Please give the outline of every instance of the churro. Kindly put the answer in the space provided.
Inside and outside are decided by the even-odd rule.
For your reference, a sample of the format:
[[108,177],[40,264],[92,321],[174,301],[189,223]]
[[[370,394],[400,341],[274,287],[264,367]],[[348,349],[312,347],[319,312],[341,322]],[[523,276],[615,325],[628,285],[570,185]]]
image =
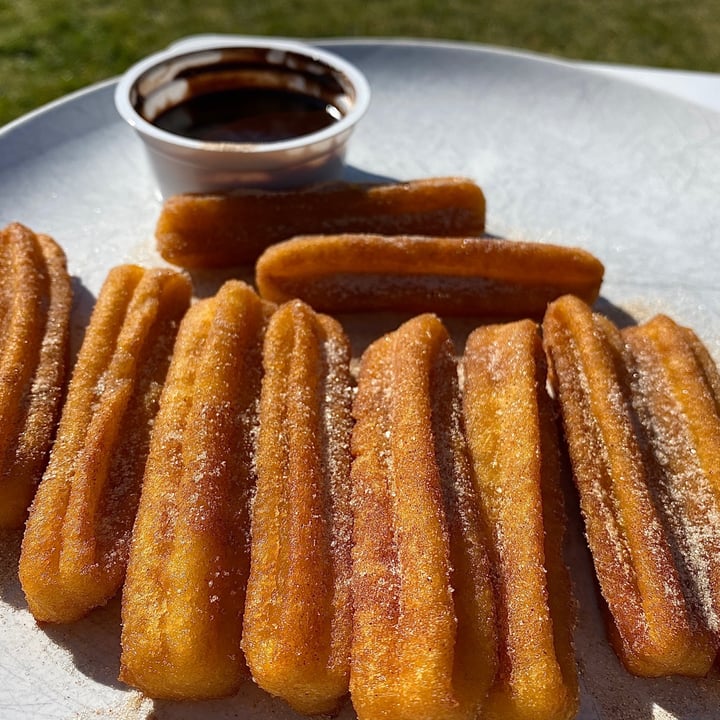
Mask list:
[[647,449],[637,433],[638,423],[631,404],[627,353],[618,330],[607,318],[594,314],[580,299],[568,295],[550,305],[543,324],[544,341],[551,368],[551,376],[558,398],[588,541],[603,598],[609,610],[609,634],[616,651],[630,672],[646,677],[672,674],[705,676],[715,656],[711,635],[704,629],[686,599],[667,534],[651,493]]
[[567,567],[562,559],[565,518],[560,480],[561,468],[556,422],[546,387],[545,359],[536,323],[528,320],[478,328],[468,338],[464,358],[464,412],[466,432],[480,501],[486,512],[492,539],[490,554],[496,579],[500,667],[482,716],[506,720],[559,720],[574,717],[578,708],[578,678],[572,641],[575,609]]
[[345,232],[391,234],[432,234],[452,236],[471,236],[483,233],[485,221],[485,199],[481,189],[472,181],[462,178],[433,178],[401,183],[377,184],[358,184],[338,183],[290,191],[240,190],[225,194],[203,195],[179,195],[165,200],[155,233],[160,254],[168,261],[186,267],[217,267],[253,262],[270,245],[300,234],[320,234]]
[[199,699],[233,694],[247,673],[240,645],[245,589],[249,568],[249,501],[255,482],[253,463],[261,373],[261,349],[267,309],[250,287],[238,281],[227,281],[214,297],[195,303],[182,322],[152,434],[141,499],[133,534],[122,602],[122,636],[121,679],[154,698]]
[[679,326],[670,318],[660,315],[642,326],[625,329],[622,334],[632,356],[634,404],[652,447],[658,470],[653,476],[653,488],[661,511],[673,538],[679,569],[695,609],[716,637],[720,636],[720,418],[718,414],[720,379],[717,368],[699,339],[691,330]]
[[27,522],[20,560],[20,577],[29,607],[37,621],[71,622],[112,597],[122,584],[127,555],[127,547],[138,501],[150,432],[178,324],[188,305],[192,288],[186,275],[167,269],[148,270],[129,265],[113,268],[103,286],[88,326],[72,377],[54,445]]
[[442,323],[433,315],[422,315],[373,343],[363,355],[353,412],[356,420],[352,441],[354,459],[352,469],[354,523],[353,570],[354,625],[351,658],[351,697],[360,720],[475,718],[497,669],[496,622],[485,531],[473,485],[464,434],[452,343]]
[[58,420],[65,381],[68,351],[72,290],[63,251],[50,237],[36,234],[19,223],[13,223],[0,232],[0,325],[4,329],[0,354],[0,527],[17,528],[22,526],[45,467]]
[[297,237],[269,248],[257,262],[256,283],[262,296],[277,303],[297,296],[322,312],[346,312],[387,310],[501,317],[541,317],[548,302],[565,293],[574,293],[591,303],[597,297],[603,275],[603,265],[590,254],[580,249],[483,237],[459,238],[415,236],[332,235],[324,236]]
[[293,301],[279,308],[270,320],[264,346],[264,366],[257,457],[257,487],[252,510],[251,572],[248,584],[242,644],[253,679],[266,690],[286,700],[295,710],[309,715],[335,712],[348,690],[352,612],[350,593],[351,556],[350,465],[351,408],[350,343],[336,320],[317,314],[301,301]]

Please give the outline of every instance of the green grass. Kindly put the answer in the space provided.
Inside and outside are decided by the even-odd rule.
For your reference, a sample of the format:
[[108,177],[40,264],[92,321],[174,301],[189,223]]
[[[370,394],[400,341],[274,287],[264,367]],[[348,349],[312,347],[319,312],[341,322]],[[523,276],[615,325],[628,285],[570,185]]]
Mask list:
[[207,32],[314,37],[353,36],[439,38],[515,47],[572,58],[712,71],[720,71],[720,17],[716,0],[610,0],[604,3],[593,0],[326,0],[294,2],[286,0],[71,0],[0,0],[0,125],[48,101],[87,84],[119,74],[132,62],[184,35]]

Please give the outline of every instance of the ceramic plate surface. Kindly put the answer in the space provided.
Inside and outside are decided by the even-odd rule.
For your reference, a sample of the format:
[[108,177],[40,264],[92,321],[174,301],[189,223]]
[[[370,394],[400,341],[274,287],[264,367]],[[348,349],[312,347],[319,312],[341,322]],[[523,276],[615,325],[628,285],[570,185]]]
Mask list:
[[[643,321],[659,310],[696,329],[716,358],[720,358],[720,202],[720,115],[661,93],[541,57],[465,45],[407,42],[338,41],[318,43],[356,63],[368,78],[373,93],[370,109],[351,140],[346,177],[353,180],[406,179],[443,175],[466,175],[482,185],[488,201],[488,231],[509,237],[585,247],[605,262],[606,276],[599,307],[620,322]],[[16,220],[53,237],[65,247],[76,290],[75,325],[81,329],[109,267],[122,262],[160,263],[151,238],[160,206],[139,139],[114,111],[112,81],[85,90],[31,114],[0,131],[0,226]],[[8,536],[0,569],[0,714],[3,720],[26,718],[154,718],[162,720],[296,717],[248,682],[235,699],[198,704],[151,703],[116,681],[119,661],[119,604],[116,600],[74,626],[38,629],[27,611],[16,577],[19,538]],[[720,681],[639,680],[626,675],[607,646],[580,528],[572,521],[569,557],[580,606],[577,643],[582,689],[581,718],[716,718],[720,701]]]

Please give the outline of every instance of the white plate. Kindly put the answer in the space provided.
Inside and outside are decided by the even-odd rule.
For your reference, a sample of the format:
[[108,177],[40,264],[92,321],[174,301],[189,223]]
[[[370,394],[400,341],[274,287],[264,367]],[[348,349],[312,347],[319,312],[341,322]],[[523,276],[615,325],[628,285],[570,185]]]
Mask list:
[[[367,75],[373,91],[371,107],[350,145],[348,179],[404,178],[464,174],[480,182],[488,199],[488,229],[495,234],[581,246],[598,255],[607,267],[600,307],[621,322],[630,315],[640,321],[661,310],[696,329],[715,356],[720,358],[720,283],[716,277],[720,261],[720,115],[666,95],[553,60],[465,45],[407,42],[349,42],[321,43],[356,63]],[[36,112],[0,130],[0,225],[16,220],[55,237],[66,249],[78,299],[76,322],[81,325],[109,267],[124,261],[158,263],[151,237],[159,206],[139,141],[113,110],[113,82],[95,86]],[[0,569],[0,714],[1,718],[146,718],[154,706],[118,683],[119,613],[117,601],[70,627],[37,629],[28,613],[16,579],[17,537],[9,537]],[[641,681],[625,674],[606,645],[580,530],[572,524],[570,554],[581,610],[576,640],[583,683],[581,718],[717,717],[720,691],[712,681]],[[154,704],[157,720],[295,717],[248,683],[237,698],[198,705]]]

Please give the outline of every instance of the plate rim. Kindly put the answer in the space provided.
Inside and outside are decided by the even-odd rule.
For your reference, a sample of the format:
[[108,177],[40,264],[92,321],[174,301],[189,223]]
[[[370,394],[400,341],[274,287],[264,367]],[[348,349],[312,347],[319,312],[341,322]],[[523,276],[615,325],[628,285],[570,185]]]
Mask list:
[[[461,40],[434,38],[419,38],[399,36],[385,37],[361,36],[335,36],[331,37],[287,37],[321,47],[338,48],[355,46],[367,48],[402,48],[424,50],[445,50],[510,59],[544,65],[576,74],[600,77],[610,83],[640,87],[646,91],[660,95],[673,102],[689,105],[714,115],[720,114],[707,107],[658,88],[651,87],[633,78],[603,73],[601,69],[587,66],[588,61],[562,57],[520,48]],[[115,75],[108,78],[96,81],[44,103],[12,120],[0,127],[0,144],[20,128],[57,109],[118,84],[121,75]],[[184,36],[173,41],[166,47],[198,38],[253,38],[264,37],[226,33],[200,33]],[[285,36],[267,36],[276,39],[285,39]]]

